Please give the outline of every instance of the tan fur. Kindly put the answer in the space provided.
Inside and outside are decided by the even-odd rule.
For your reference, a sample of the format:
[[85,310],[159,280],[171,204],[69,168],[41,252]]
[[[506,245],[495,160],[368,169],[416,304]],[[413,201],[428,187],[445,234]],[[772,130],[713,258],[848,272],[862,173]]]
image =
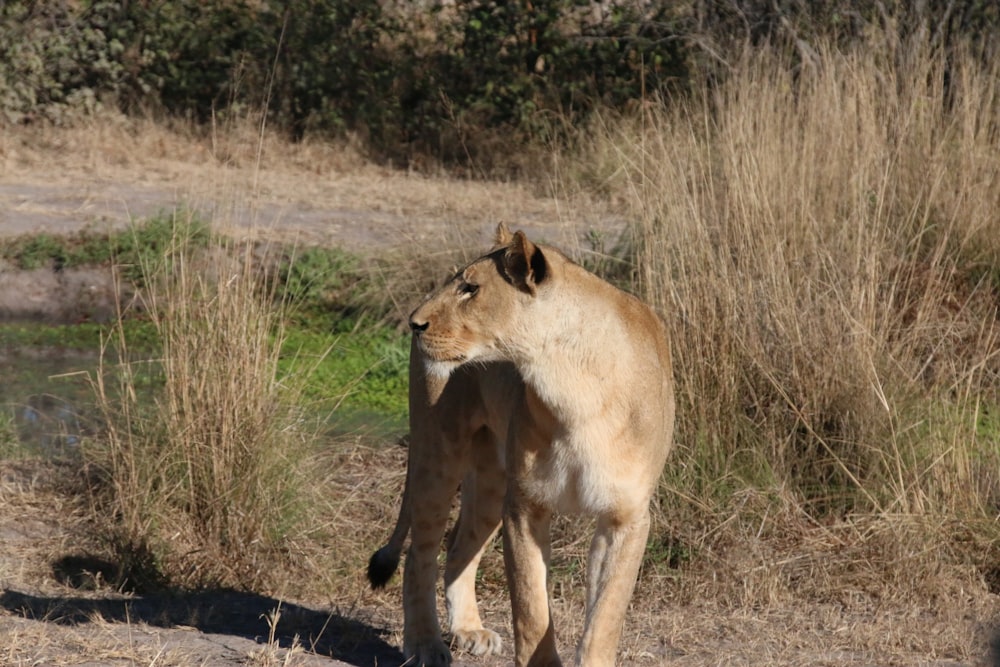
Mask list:
[[452,658],[440,635],[435,605],[436,559],[455,489],[461,482],[462,502],[458,522],[450,537],[445,577],[446,599],[454,645],[477,654],[499,652],[499,636],[482,627],[475,599],[474,576],[483,549],[503,519],[505,563],[512,601],[516,666],[560,665],[548,600],[549,525],[553,512],[580,513],[596,517],[597,527],[589,554],[585,629],[577,651],[577,664],[589,667],[613,666],[627,606],[631,596],[649,529],[649,504],[671,444],[675,408],[669,346],[664,326],[648,307],[581,268],[553,248],[533,245],[521,232],[512,235],[501,225],[494,250],[464,268],[411,314],[411,442],[404,502],[393,540],[372,558],[398,557],[408,524],[413,534],[404,572],[404,653],[418,665],[448,665]]

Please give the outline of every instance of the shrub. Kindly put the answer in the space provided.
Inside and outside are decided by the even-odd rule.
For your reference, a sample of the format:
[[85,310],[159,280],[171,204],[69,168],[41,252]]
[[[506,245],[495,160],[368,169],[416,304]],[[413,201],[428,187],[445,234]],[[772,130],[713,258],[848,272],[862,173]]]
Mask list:
[[875,25],[888,45],[902,44],[912,34],[926,34],[936,48],[975,39],[981,60],[988,63],[1000,20],[996,6],[976,0],[923,3],[915,10],[906,2],[776,2],[764,1],[582,4],[575,0],[536,0],[528,4],[481,0],[390,5],[373,0],[287,0],[265,3],[237,0],[163,2],[159,0],[39,3],[16,0],[0,5],[0,109],[12,123],[45,118],[59,122],[109,103],[127,111],[154,109],[204,122],[250,110],[267,112],[268,122],[298,138],[311,131],[339,135],[352,131],[377,155],[398,161],[426,155],[490,171],[516,167],[526,144],[561,141],[596,108],[626,109],[659,94],[689,91],[692,81],[725,82],[745,45],[780,49],[797,66],[815,64],[824,38],[845,46],[860,43]]
[[489,159],[474,141],[479,130],[504,132],[508,145],[512,137],[549,139],[565,115],[571,122],[598,104],[619,105],[686,76],[679,41],[674,38],[675,15],[661,8],[647,15],[621,5],[607,15],[587,11],[568,0],[544,0],[528,5],[465,0],[448,9],[434,2],[426,8],[387,9],[377,1],[295,0],[264,4],[242,0],[162,2],[115,2],[108,0],[91,4],[8,2],[0,12],[0,36],[8,57],[0,63],[0,106],[15,123],[39,117],[55,118],[69,109],[89,114],[107,99],[126,110],[155,109],[205,122],[221,114],[265,108],[272,122],[299,138],[307,131],[359,133],[374,151],[390,157],[407,157],[418,150],[456,159]]
[[126,74],[122,61],[123,46],[116,34],[116,26],[112,20],[118,3],[103,1],[87,3],[81,8],[70,2],[15,2],[0,3],[0,111],[8,122],[15,123],[43,119],[58,123],[70,120],[74,114],[93,112],[99,107],[103,96],[117,91]]

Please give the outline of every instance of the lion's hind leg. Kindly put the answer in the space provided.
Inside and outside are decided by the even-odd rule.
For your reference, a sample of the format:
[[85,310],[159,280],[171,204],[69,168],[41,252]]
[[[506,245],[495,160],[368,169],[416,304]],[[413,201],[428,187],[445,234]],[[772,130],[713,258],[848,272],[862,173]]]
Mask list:
[[500,636],[495,631],[484,628],[479,612],[475,590],[475,577],[484,549],[490,544],[500,525],[506,481],[503,465],[495,438],[486,428],[481,428],[473,437],[473,468],[462,482],[461,507],[459,517],[450,535],[445,573],[445,591],[452,646],[477,656],[500,653],[502,643]]
[[404,622],[404,656],[414,664],[426,667],[444,667],[451,664],[451,653],[442,638],[437,615],[436,588],[439,549],[446,529],[454,496],[466,467],[464,453],[445,446],[414,449],[422,435],[414,432],[410,451],[427,451],[455,453],[454,460],[446,462],[439,456],[423,458],[411,456],[408,470],[409,480],[408,487],[411,512],[411,540],[404,567],[403,588]]

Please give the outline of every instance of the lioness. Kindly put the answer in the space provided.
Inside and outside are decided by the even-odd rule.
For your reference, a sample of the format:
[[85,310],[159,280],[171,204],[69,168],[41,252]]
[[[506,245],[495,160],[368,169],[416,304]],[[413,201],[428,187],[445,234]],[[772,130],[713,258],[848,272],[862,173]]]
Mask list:
[[536,244],[500,225],[495,248],[460,271],[411,314],[410,411],[411,438],[407,477],[399,519],[388,545],[373,554],[368,571],[373,586],[383,586],[396,568],[408,529],[413,533],[404,572],[404,654],[417,665],[449,665],[452,657],[440,634],[435,605],[436,557],[456,488],[461,484],[462,500],[458,522],[450,535],[445,575],[447,611],[454,645],[478,655],[500,651],[500,636],[482,626],[475,599],[474,579],[481,553],[503,519],[504,559],[512,603],[516,666],[560,665],[547,592],[550,517],[556,512],[583,513],[598,518],[589,556],[585,628],[576,654],[579,666],[613,666],[626,609],[634,587],[649,528],[649,503],[672,442],[674,402],[670,352],[665,328],[649,307],[579,267],[553,248]]

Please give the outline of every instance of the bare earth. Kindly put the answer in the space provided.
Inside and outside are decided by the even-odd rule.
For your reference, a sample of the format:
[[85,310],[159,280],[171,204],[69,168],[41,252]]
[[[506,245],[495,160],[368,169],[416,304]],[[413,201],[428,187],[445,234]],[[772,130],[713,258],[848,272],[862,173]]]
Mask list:
[[[67,233],[86,227],[124,226],[131,219],[182,206],[197,210],[234,235],[342,246],[360,252],[461,245],[481,250],[499,219],[556,244],[586,250],[585,235],[595,229],[609,236],[621,231],[622,216],[587,197],[560,192],[558,184],[483,183],[402,173],[365,162],[349,149],[315,144],[288,146],[276,140],[265,141],[261,153],[253,131],[205,141],[173,134],[154,126],[118,121],[74,131],[0,131],[0,238],[36,231]],[[81,587],[76,575],[100,570],[100,563],[72,563],[83,536],[79,508],[58,491],[50,465],[0,460],[0,665],[145,665],[149,666],[322,665],[390,666],[400,664],[401,616],[398,575],[385,592],[371,593],[357,585],[367,563],[359,561],[344,589],[363,592],[295,600],[233,592],[145,597],[112,591],[99,580]],[[857,606],[805,601],[759,607],[686,599],[681,605],[663,595],[669,586],[649,573],[642,576],[622,642],[624,665],[783,665],[967,667],[996,664],[987,651],[1000,611],[998,596],[979,590],[963,591],[939,606],[890,603]],[[0,318],[103,279],[85,274],[76,288],[44,272],[27,279],[0,265]],[[494,552],[483,596],[486,624],[499,630],[506,641],[504,657],[489,660],[457,655],[457,665],[493,667],[510,663],[510,619]],[[555,613],[565,658],[582,625],[578,574],[554,575]],[[403,455],[389,447],[369,470],[392,470],[390,484],[398,484]],[[394,506],[388,501],[374,533],[387,535]],[[334,485],[334,493],[354,493],[361,478]],[[279,614],[273,633],[268,623]]]
[[288,145],[279,141],[265,141],[258,157],[256,137],[233,136],[211,143],[169,134],[155,126],[118,128],[104,123],[85,132],[48,132],[30,136],[0,133],[0,237],[33,231],[71,232],[84,227],[124,226],[130,220],[181,206],[195,210],[232,233],[342,246],[354,251],[439,243],[472,243],[481,248],[500,220],[554,243],[575,246],[590,229],[621,230],[622,219],[585,197],[557,198],[547,195],[556,185],[553,181],[529,185],[426,177],[368,163],[350,149],[320,144]]

